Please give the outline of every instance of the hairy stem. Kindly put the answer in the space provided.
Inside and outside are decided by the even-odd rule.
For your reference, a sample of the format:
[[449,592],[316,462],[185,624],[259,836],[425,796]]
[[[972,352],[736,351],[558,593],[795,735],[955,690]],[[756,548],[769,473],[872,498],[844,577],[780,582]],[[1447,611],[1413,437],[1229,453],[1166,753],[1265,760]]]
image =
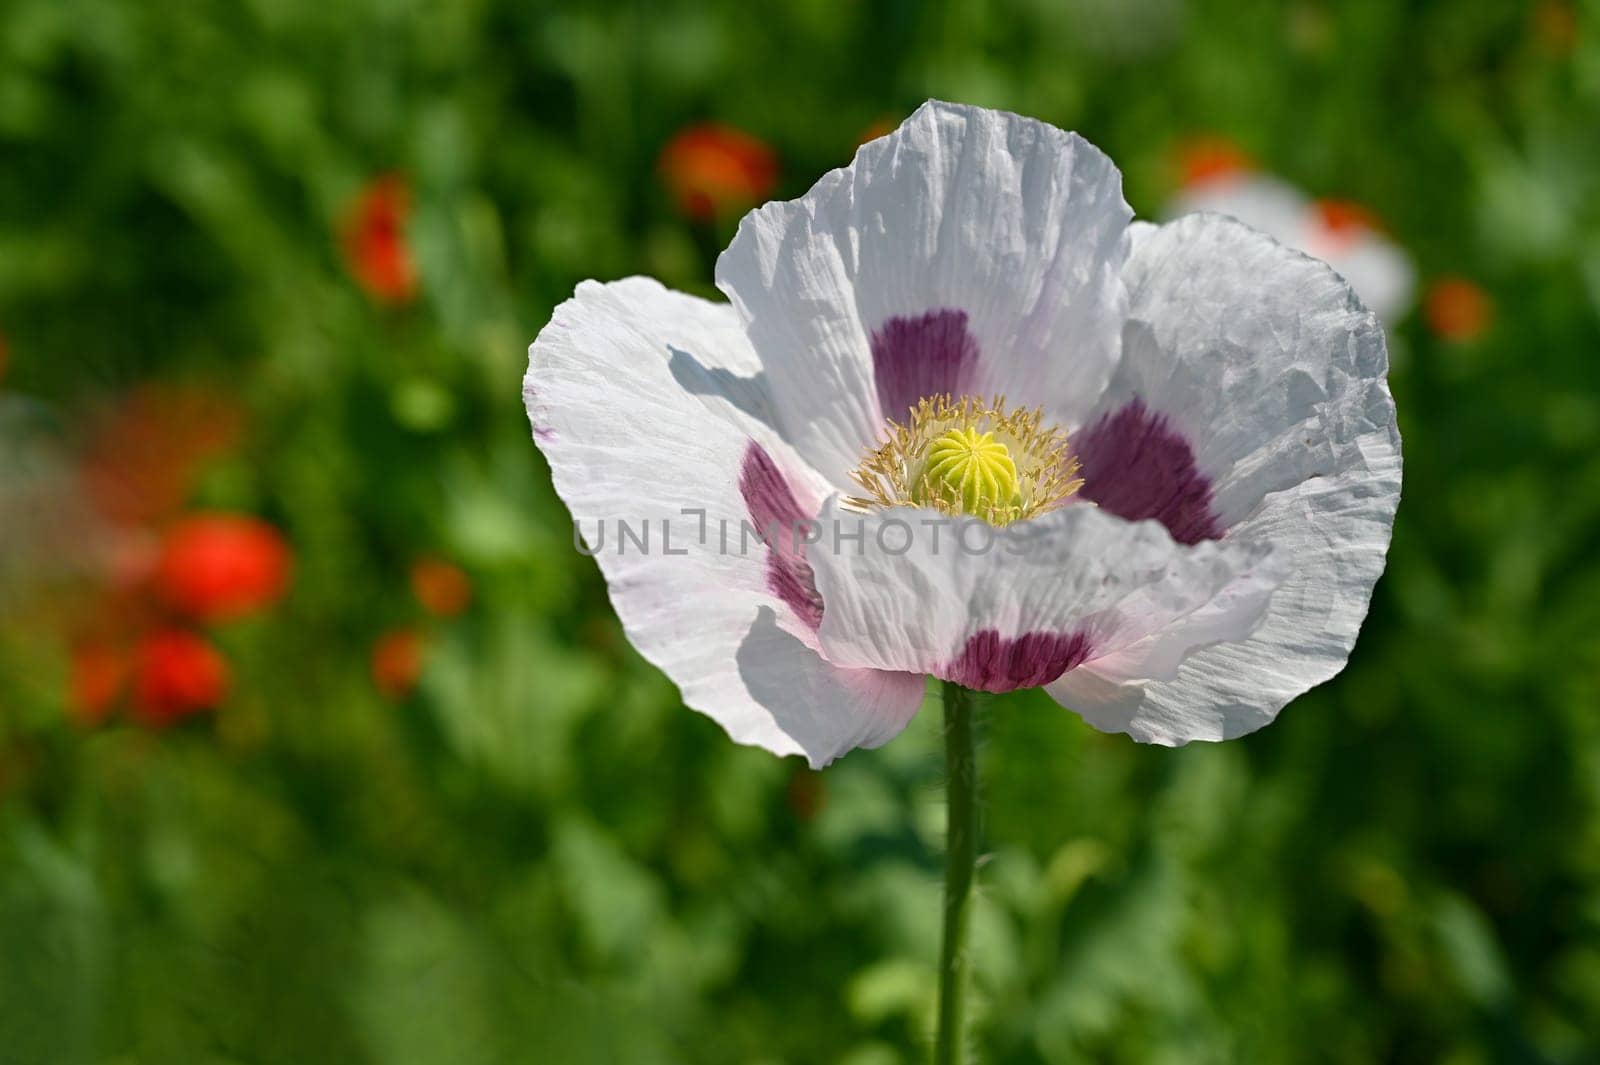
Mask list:
[[976,854],[976,766],[973,733],[974,692],[947,682],[943,685],[947,807],[947,847],[944,891],[943,932],[939,976],[938,1022],[934,1057],[935,1065],[959,1065],[966,1060],[965,1005],[969,962],[966,942]]

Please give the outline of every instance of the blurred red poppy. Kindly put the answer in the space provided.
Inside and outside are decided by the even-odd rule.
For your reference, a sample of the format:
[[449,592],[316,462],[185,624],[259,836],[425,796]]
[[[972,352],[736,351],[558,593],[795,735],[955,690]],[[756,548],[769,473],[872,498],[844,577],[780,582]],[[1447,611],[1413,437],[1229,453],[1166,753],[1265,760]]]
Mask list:
[[414,689],[422,673],[424,644],[421,634],[408,628],[387,632],[377,640],[372,649],[370,667],[374,684],[385,697],[398,701],[407,697]]
[[1250,171],[1256,168],[1253,159],[1236,144],[1225,138],[1213,136],[1201,136],[1188,139],[1180,143],[1177,150],[1177,161],[1181,183],[1186,187],[1207,183]]
[[427,556],[416,560],[410,569],[409,578],[413,594],[426,611],[439,617],[453,617],[463,612],[470,603],[472,595],[471,581],[461,568],[442,558]]
[[341,229],[341,242],[348,269],[361,287],[377,302],[400,305],[414,298],[418,284],[418,273],[405,231],[411,205],[410,191],[403,179],[395,175],[387,175],[369,182],[348,210]]
[[1467,279],[1459,277],[1445,277],[1434,281],[1430,286],[1424,300],[1424,317],[1431,330],[1442,339],[1453,342],[1470,342],[1481,336],[1488,329],[1493,317],[1493,302],[1481,286]]
[[4,379],[7,368],[9,364],[9,345],[4,334],[0,332],[0,380]]
[[761,140],[730,126],[708,123],[685,128],[669,141],[659,157],[661,178],[681,211],[696,221],[710,221],[719,215],[744,210],[764,200],[777,182],[778,167],[775,155]]
[[97,724],[104,720],[122,693],[127,683],[130,663],[125,649],[110,643],[88,642],[75,645],[70,652],[70,675],[69,708],[76,719],[87,725]]
[[273,526],[250,516],[222,513],[204,513],[181,520],[167,532],[156,566],[155,579],[157,591],[167,604],[201,621],[222,621],[246,615],[278,600],[286,589],[291,562],[288,544]]
[[136,389],[92,422],[81,465],[84,486],[99,513],[115,523],[136,524],[156,521],[174,512],[183,504],[203,463],[233,447],[243,429],[244,415],[233,401],[206,387],[151,384]]
[[134,717],[147,725],[162,727],[194,714],[215,708],[226,698],[230,684],[230,673],[227,662],[211,644],[196,634],[180,630],[166,630],[150,635],[141,641],[134,655],[133,708]]

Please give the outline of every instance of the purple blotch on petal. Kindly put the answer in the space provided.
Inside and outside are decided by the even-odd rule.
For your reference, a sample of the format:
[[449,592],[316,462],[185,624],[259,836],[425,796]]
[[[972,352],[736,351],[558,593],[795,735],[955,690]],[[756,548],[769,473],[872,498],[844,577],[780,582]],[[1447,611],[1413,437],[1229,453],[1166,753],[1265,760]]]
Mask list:
[[913,317],[892,317],[872,332],[871,339],[875,383],[883,416],[903,423],[909,410],[925,397],[946,394],[958,397],[967,393],[975,376],[979,353],[977,343],[967,328],[967,312],[955,309],[938,309]]
[[1084,632],[1064,633],[1031,632],[1015,637],[1002,637],[997,630],[985,629],[970,637],[959,655],[936,674],[942,679],[973,689],[997,693],[1046,685],[1087,660],[1093,647]]
[[1079,494],[1112,514],[1130,521],[1159,519],[1176,542],[1190,544],[1221,538],[1226,531],[1211,510],[1211,481],[1197,470],[1193,450],[1187,440],[1171,426],[1166,416],[1151,412],[1138,396],[1118,410],[1102,416],[1073,437],[1074,451],[1081,464],[1082,487]]
[[813,570],[805,558],[805,544],[796,544],[794,532],[802,521],[810,519],[798,503],[788,482],[765,449],[752,441],[746,449],[741,469],[739,487],[753,525],[764,534],[771,530],[766,575],[768,589],[790,608],[799,619],[814,631],[820,626],[824,603],[815,586]]

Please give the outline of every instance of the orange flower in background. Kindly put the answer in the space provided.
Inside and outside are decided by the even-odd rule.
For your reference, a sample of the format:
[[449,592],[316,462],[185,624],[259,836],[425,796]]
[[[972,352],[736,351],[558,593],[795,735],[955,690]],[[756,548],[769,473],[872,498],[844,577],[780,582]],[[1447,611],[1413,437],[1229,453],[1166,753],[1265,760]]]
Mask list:
[[215,708],[226,698],[230,684],[230,673],[227,662],[213,646],[198,635],[183,630],[165,630],[146,637],[135,650],[133,676],[133,713],[142,723],[156,727],[166,726],[191,715]]
[[862,130],[856,141],[857,149],[862,145],[891,133],[900,125],[901,119],[889,117],[881,117]]
[[1424,317],[1431,330],[1444,340],[1465,343],[1478,339],[1488,328],[1492,321],[1494,311],[1493,302],[1481,286],[1467,279],[1459,277],[1445,277],[1434,281],[1430,286],[1424,300]]
[[75,645],[70,652],[69,708],[76,719],[86,725],[94,725],[103,721],[121,695],[127,683],[130,665],[127,654],[122,648],[109,643],[88,642]]
[[1314,202],[1313,213],[1315,224],[1314,239],[1333,247],[1345,247],[1369,233],[1382,230],[1376,218],[1368,209],[1353,201],[1338,199],[1320,199]]
[[136,389],[92,421],[81,464],[81,476],[90,499],[105,518],[122,525],[155,522],[176,511],[184,502],[203,463],[229,450],[240,437],[245,422],[241,409],[230,399],[204,386],[149,384]]
[[420,633],[408,628],[387,632],[377,640],[372,649],[370,667],[374,684],[385,697],[398,701],[407,697],[414,689],[422,673],[424,644]]
[[799,769],[791,776],[787,784],[785,798],[792,813],[798,820],[807,821],[815,819],[826,806],[827,798],[826,783],[821,772],[808,769]]
[[341,230],[341,242],[348,269],[363,289],[376,301],[389,304],[403,304],[414,297],[418,283],[417,269],[405,233],[411,202],[409,189],[401,177],[389,175],[373,180],[363,189],[348,211]]
[[1213,136],[1201,136],[1188,139],[1179,144],[1176,152],[1178,169],[1182,186],[1189,187],[1232,177],[1255,169],[1254,160],[1235,143],[1225,138]]
[[462,569],[449,561],[433,556],[427,556],[414,561],[409,573],[409,579],[413,594],[426,611],[440,617],[453,617],[463,612],[470,603],[472,595],[471,581]]
[[291,562],[289,547],[280,533],[272,526],[252,516],[210,512],[186,518],[168,530],[155,569],[156,588],[164,602],[200,621],[222,621],[246,615],[279,599],[287,586]]
[[730,126],[708,123],[685,128],[669,141],[660,155],[659,170],[663,181],[681,211],[696,221],[709,221],[720,215],[740,211],[764,200],[777,182],[778,170],[776,156],[761,140]]
[[1566,0],[1545,0],[1534,9],[1532,17],[1535,38],[1546,53],[1558,58],[1564,58],[1571,54],[1578,40],[1578,15],[1574,5]]

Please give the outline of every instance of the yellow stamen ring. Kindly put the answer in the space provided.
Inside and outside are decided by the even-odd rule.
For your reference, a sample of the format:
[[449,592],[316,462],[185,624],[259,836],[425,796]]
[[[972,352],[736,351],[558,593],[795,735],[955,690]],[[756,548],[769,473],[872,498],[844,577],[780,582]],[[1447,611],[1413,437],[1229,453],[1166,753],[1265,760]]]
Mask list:
[[930,507],[952,515],[973,515],[1000,527],[1060,507],[1082,484],[1064,432],[1042,426],[1042,411],[1009,411],[1002,396],[988,403],[969,397],[956,401],[947,395],[921,399],[904,425],[891,421],[886,428],[887,442],[869,452],[853,475],[868,494],[847,501],[859,509],[899,506]]

